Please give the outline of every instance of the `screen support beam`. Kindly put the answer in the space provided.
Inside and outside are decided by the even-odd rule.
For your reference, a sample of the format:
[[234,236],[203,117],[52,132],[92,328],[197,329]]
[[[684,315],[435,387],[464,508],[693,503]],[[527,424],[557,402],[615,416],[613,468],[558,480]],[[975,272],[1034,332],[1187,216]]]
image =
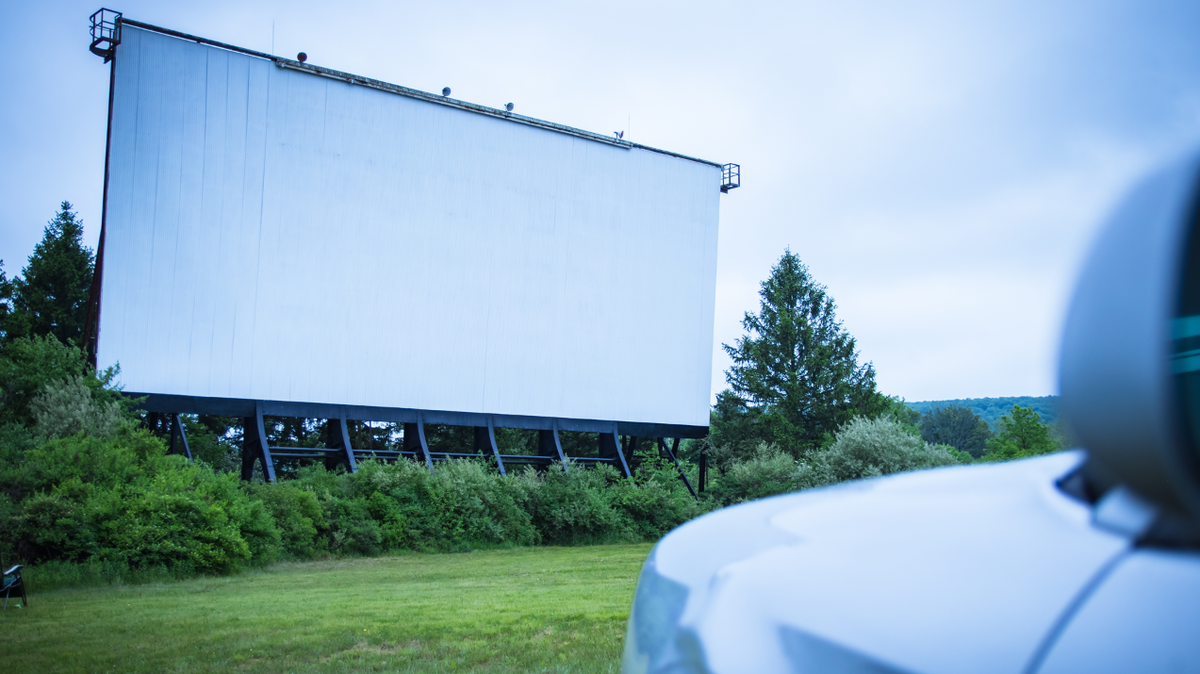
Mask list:
[[242,480],[250,480],[253,474],[253,466],[255,459],[261,460],[264,477],[269,482],[276,482],[275,472],[265,429],[261,402],[255,402],[255,416],[243,418],[243,445]]
[[191,453],[190,448],[182,422],[178,413],[171,413],[171,421],[170,442],[169,444],[168,453],[173,453],[175,450],[176,437],[178,436],[181,444],[183,453],[189,462],[193,462],[193,458]]
[[272,483],[276,482],[276,478],[273,461],[265,428],[262,407],[262,402],[256,403],[256,427],[260,452],[260,457],[263,463],[264,476]]
[[490,447],[498,466],[501,475],[506,477],[506,470],[495,439],[494,426],[493,419],[489,416],[487,430],[487,436]]
[[627,461],[622,448],[621,438],[615,425],[612,431],[612,438],[615,450],[621,464],[623,470],[626,477],[632,479],[632,475]]
[[664,438],[659,437],[658,442],[661,450],[665,450],[673,462],[681,478],[694,498],[698,498],[697,493],[688,479],[677,458],[677,452],[680,441],[680,438],[674,438],[671,446],[668,446]]
[[557,418],[553,422],[552,430],[554,445],[563,468],[564,472],[569,472],[569,465],[563,451],[560,439]]
[[417,431],[419,442],[428,470],[431,475],[435,472],[428,447],[424,430],[424,422],[422,414],[418,414],[416,424]]
[[340,429],[342,444],[348,466],[351,473],[357,473],[357,467],[353,449],[349,437],[346,417],[344,411],[340,418]]

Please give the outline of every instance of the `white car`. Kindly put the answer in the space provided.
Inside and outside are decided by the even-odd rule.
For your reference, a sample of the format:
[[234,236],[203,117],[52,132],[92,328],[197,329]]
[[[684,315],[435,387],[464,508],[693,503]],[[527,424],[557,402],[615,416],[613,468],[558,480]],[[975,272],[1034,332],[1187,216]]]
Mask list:
[[821,672],[1023,673],[1092,672],[1200,672],[1200,326],[1200,227],[1196,227],[1200,177],[1200,155],[1193,154],[1145,179],[1130,193],[1103,229],[1078,285],[1065,328],[1060,371],[1063,410],[1086,449],[1008,463],[945,468],[850,483],[729,507],[683,525],[659,542],[643,568],[629,622],[623,668],[625,674]]

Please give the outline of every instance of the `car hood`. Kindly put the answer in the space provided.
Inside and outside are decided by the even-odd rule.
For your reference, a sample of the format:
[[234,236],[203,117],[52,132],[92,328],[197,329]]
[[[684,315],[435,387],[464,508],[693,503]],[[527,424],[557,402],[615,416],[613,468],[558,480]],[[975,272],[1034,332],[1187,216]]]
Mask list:
[[630,618],[624,663],[625,674],[701,672],[711,673],[816,671],[964,673],[1024,672],[1075,597],[1109,563],[1129,548],[1132,537],[1092,525],[1092,507],[1061,492],[1055,482],[1079,467],[1086,454],[1072,451],[1010,463],[946,468],[879,478],[761,500],[720,510],[683,525],[661,540],[644,565]]

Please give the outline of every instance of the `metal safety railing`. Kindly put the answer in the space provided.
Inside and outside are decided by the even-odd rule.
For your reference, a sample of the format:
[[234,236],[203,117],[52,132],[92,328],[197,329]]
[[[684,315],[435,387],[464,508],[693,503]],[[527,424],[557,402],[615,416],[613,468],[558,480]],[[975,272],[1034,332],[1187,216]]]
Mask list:
[[121,28],[120,21],[123,14],[110,9],[102,8],[91,15],[91,43],[89,49],[95,54],[104,58],[106,63],[112,60],[116,46],[121,42]]
[[725,193],[740,186],[740,164],[728,163],[722,166],[722,179],[721,192]]

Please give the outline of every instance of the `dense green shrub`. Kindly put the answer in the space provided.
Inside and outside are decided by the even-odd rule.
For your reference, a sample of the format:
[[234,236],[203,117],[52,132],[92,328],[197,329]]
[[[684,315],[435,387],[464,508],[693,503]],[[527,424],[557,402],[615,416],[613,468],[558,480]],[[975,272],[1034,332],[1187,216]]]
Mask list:
[[367,500],[361,499],[332,497],[327,495],[323,502],[331,524],[329,548],[335,552],[368,555],[376,554],[382,550],[383,533],[379,523],[372,517]]
[[750,457],[726,462],[723,473],[714,480],[711,490],[715,499],[726,505],[773,495],[847,481],[873,477],[901,472],[969,462],[970,456],[946,446],[932,445],[923,441],[913,428],[890,416],[874,418],[857,417],[841,427],[829,447],[811,453],[803,460],[796,460],[773,444],[761,443]]
[[[623,511],[629,522],[628,528],[634,540],[655,540],[686,521],[718,507],[716,503],[710,500],[699,502],[692,498],[687,488],[681,480],[675,466],[656,458],[639,466],[635,480],[620,480],[618,489],[613,491],[614,504]],[[694,481],[696,477],[694,470],[689,478]]]
[[87,377],[79,375],[49,382],[41,393],[34,397],[30,404],[30,411],[34,419],[34,429],[38,436],[60,438],[82,432],[95,436],[110,436],[126,422],[119,404],[111,400],[94,400],[92,390],[87,385]]
[[809,463],[796,460],[793,456],[772,443],[760,442],[749,457],[728,462],[724,472],[713,482],[710,491],[719,502],[726,505],[804,489],[824,484],[823,479]]
[[612,508],[606,490],[611,485],[619,484],[621,480],[615,470],[605,464],[592,469],[583,469],[573,466],[566,472],[559,470],[548,470],[543,473],[526,471],[520,475],[532,495],[530,510],[534,524],[546,544],[567,545],[602,542],[620,538],[621,521],[620,513]]
[[91,513],[87,512],[86,502],[81,503],[58,491],[54,493],[36,493],[22,502],[19,509],[9,521],[5,529],[15,535],[20,544],[17,550],[19,559],[36,562],[57,559],[69,561],[84,561],[99,551],[99,537]]
[[461,460],[439,464],[431,475],[421,463],[404,460],[393,463],[362,461],[356,474],[330,470],[316,464],[299,470],[292,481],[250,487],[275,517],[285,555],[302,558],[325,552],[337,554],[369,554],[398,549],[443,551],[502,546],[651,540],[711,507],[693,500],[673,469],[651,461],[640,469],[636,480],[628,480],[606,465],[591,471],[576,467],[565,473],[558,464],[542,471],[529,467],[502,477],[485,461]]
[[165,471],[126,490],[119,504],[108,501],[114,507],[104,519],[102,558],[125,561],[134,567],[160,566],[190,568],[200,572],[229,572],[248,566],[272,561],[279,555],[280,535],[268,511],[260,501],[252,501],[231,474],[218,475],[202,468]]
[[18,507],[8,507],[6,527],[16,535],[10,553],[28,562],[56,560],[81,561],[93,559],[123,562],[132,568],[173,567],[200,572],[226,572],[275,559],[280,552],[280,535],[269,510],[261,501],[253,500],[233,474],[219,474],[201,466],[188,465],[179,456],[167,456],[161,441],[142,430],[124,426],[108,439],[80,434],[50,441],[26,453],[22,464],[6,467],[0,475],[6,494],[16,494]]
[[572,465],[566,473],[557,464],[542,473],[529,468],[519,476],[527,485],[531,496],[529,507],[535,527],[545,543],[563,545],[626,541],[654,540],[680,524],[710,509],[709,502],[699,503],[692,498],[673,467],[669,468],[657,461],[648,461],[640,467],[634,480],[629,480],[607,464],[588,469]]
[[883,417],[872,419],[858,417],[841,427],[829,449],[813,457],[814,468],[825,484],[961,463],[960,459],[946,447],[927,443],[918,435],[912,434],[893,418]]
[[330,524],[328,543],[329,549],[336,552],[346,546],[351,550],[366,552],[382,549],[454,550],[483,545],[528,545],[538,543],[540,538],[526,506],[529,500],[528,485],[519,477],[502,478],[482,462],[467,460],[440,464],[432,476],[423,465],[410,461],[400,461],[390,464],[377,461],[362,461],[356,474],[332,473],[319,466],[312,466],[301,470],[293,483],[316,494]]
[[110,385],[117,373],[116,367],[94,374],[79,348],[59,342],[52,334],[42,337],[22,337],[5,341],[0,356],[0,423],[16,423],[32,428],[36,421],[31,405],[35,398],[46,391],[47,385],[80,377],[92,394],[93,399],[100,403],[113,402],[123,406],[125,402]]
[[143,430],[125,427],[109,438],[97,437],[82,434],[48,441],[36,448],[25,452],[22,461],[16,464],[7,464],[0,472],[0,482],[4,483],[6,491],[19,500],[29,493],[50,490],[61,484],[74,480],[92,489],[112,490],[149,477],[166,469],[170,464],[178,465],[183,461],[178,457],[167,457],[162,442]]
[[[37,437],[30,428],[19,424],[11,423],[0,423],[0,476],[11,467],[19,465],[24,459],[25,454],[29,451],[38,447],[42,440]],[[0,484],[0,490],[4,486]]]
[[232,475],[167,454],[160,438],[122,423],[110,436],[78,434],[44,441],[9,429],[10,440],[23,446],[21,462],[0,464],[0,522],[18,544],[3,552],[31,563],[66,562],[96,565],[112,578],[230,572],[281,558],[305,559],[324,554],[376,554],[390,550],[452,551],[484,547],[548,544],[571,545],[607,542],[652,540],[714,507],[845,480],[953,463],[958,459],[944,448],[928,445],[895,419],[857,419],[842,427],[830,447],[798,461],[775,446],[763,443],[746,459],[729,461],[702,500],[693,499],[673,467],[647,454],[631,481],[610,466],[526,468],[502,477],[485,461],[470,459],[439,464],[432,475],[422,463],[406,460],[389,463],[367,459],[354,474],[314,464],[297,470],[293,479],[276,483],[245,484]]
[[[162,439],[143,429],[104,380],[80,368],[79,353],[49,339],[15,340],[0,357],[0,393],[20,409],[0,425],[0,531],[0,556],[37,565],[33,576],[53,586],[78,582],[125,582],[208,573],[229,573],[282,558],[306,559],[322,555],[370,555],[392,550],[449,551],[486,547],[654,540],[685,521],[723,505],[840,481],[953,463],[963,457],[923,442],[913,428],[893,419],[856,419],[843,426],[827,447],[798,456],[769,443],[722,461],[708,493],[698,500],[689,493],[674,465],[659,460],[655,448],[630,449],[630,459],[638,466],[631,480],[609,465],[526,467],[501,477],[486,459],[467,459],[438,464],[432,475],[422,462],[362,460],[355,474],[314,464],[285,471],[291,477],[278,483],[245,482],[203,460],[193,464],[167,453]],[[232,453],[225,419],[186,420],[214,425],[213,457],[227,464]],[[29,373],[29,368],[45,368],[47,375]]]
[[320,503],[313,492],[302,488],[294,482],[277,484],[264,483],[247,488],[254,499],[262,503],[273,519],[280,535],[280,542],[285,555],[298,559],[308,559],[328,550],[327,539],[320,534],[329,532],[329,527]]
[[[474,544],[509,545],[538,543],[537,533],[530,525],[528,513],[518,505],[526,496],[520,489],[478,461],[457,461],[439,465],[435,474],[428,476],[428,496],[436,524],[434,546],[445,549],[459,549]],[[415,468],[420,471],[423,467],[409,465],[408,470]]]

